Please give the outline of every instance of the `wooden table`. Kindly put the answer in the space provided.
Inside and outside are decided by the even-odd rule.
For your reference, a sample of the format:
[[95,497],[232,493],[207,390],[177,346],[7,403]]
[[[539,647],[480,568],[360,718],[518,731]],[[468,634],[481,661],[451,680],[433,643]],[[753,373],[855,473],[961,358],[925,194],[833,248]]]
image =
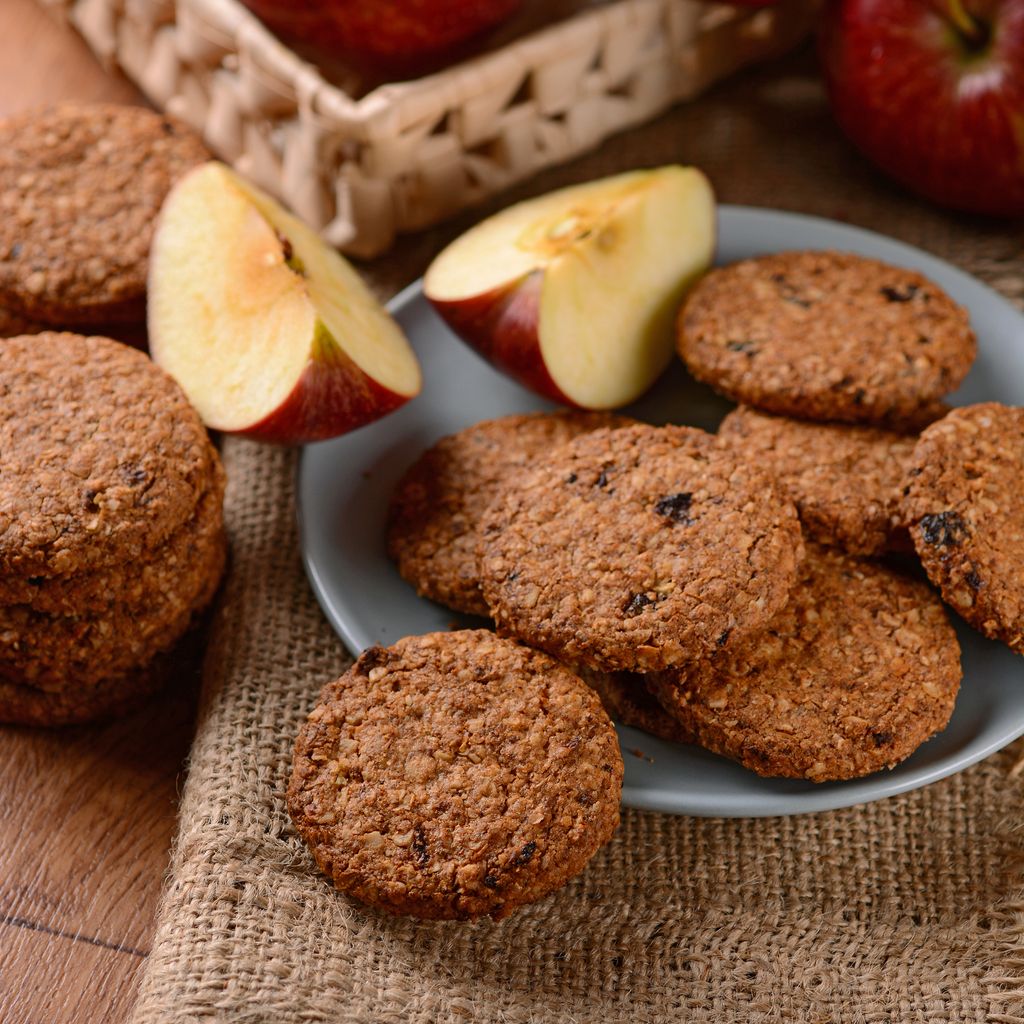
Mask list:
[[[0,726],[0,1020],[5,1024],[118,1024],[128,1018],[134,1001],[137,974],[150,946],[157,900],[167,864],[183,763],[191,738],[197,688],[196,651],[181,654],[179,676],[167,692],[138,714],[113,724],[48,732]],[[134,87],[107,76],[73,32],[57,26],[29,0],[1,0],[0,5],[0,115],[44,102],[66,99],[140,101]]]

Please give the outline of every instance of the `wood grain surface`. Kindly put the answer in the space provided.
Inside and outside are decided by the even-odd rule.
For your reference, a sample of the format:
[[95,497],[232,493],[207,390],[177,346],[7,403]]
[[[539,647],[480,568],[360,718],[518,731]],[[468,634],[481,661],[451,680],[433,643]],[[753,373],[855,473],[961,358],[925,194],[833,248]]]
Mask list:
[[[0,1023],[5,1024],[120,1024],[130,1016],[138,969],[148,952],[175,819],[180,776],[192,733],[197,684],[197,640],[182,648],[175,680],[165,693],[134,716],[108,725],[52,731],[0,727]],[[139,95],[129,83],[107,75],[74,33],[56,24],[30,0],[0,0],[0,114],[63,99],[139,102]]]

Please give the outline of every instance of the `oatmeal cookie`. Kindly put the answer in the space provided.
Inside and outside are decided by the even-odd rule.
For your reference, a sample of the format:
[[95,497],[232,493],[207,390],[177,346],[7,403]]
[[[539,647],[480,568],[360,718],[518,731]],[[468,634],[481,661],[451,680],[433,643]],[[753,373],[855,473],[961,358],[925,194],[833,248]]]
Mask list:
[[61,333],[7,339],[0,344],[0,431],[0,575],[45,579],[139,560],[192,518],[199,498],[216,472],[217,457],[203,426],[178,385],[143,354],[108,339]]
[[517,637],[568,662],[604,671],[651,671],[685,663],[727,647],[759,629],[785,604],[803,551],[797,511],[764,471],[741,459],[722,441],[696,428],[638,426],[583,434],[536,464],[533,470],[508,484],[482,521],[482,589],[500,633]]
[[189,590],[192,585],[190,579],[209,575],[211,571],[209,554],[223,546],[223,517],[224,475],[218,458],[210,485],[201,496],[191,519],[153,549],[141,552],[140,558],[66,576],[45,577],[0,575],[0,605],[22,605],[47,615],[100,615],[113,608],[144,609],[154,596],[165,592]]
[[388,552],[402,575],[421,595],[456,610],[485,617],[490,613],[479,589],[478,525],[482,516],[506,481],[516,479],[539,457],[576,436],[598,428],[625,426],[635,421],[608,413],[566,411],[562,412],[509,416],[482,422],[440,440],[417,460],[398,484],[389,509],[387,538]]
[[806,535],[822,543],[838,546],[854,554],[875,555],[892,550],[909,550],[909,540],[899,507],[916,437],[865,426],[801,421],[762,413],[742,406],[724,418],[718,434],[734,446],[740,456],[768,469],[795,503]]
[[941,602],[927,585],[878,563],[856,559],[844,553],[808,543],[807,557],[788,605],[766,631],[729,651],[677,672],[660,673],[651,680],[658,698],[707,749],[734,759],[759,775],[804,778],[817,782],[858,777],[899,763],[949,722],[961,678],[959,644]]
[[74,614],[49,614],[21,604],[0,605],[0,679],[51,691],[64,691],[68,686],[89,687],[145,664],[156,654],[172,647],[213,599],[223,573],[226,557],[226,542],[222,529],[212,529],[204,537],[197,536],[185,556],[185,561],[149,574],[151,587],[119,601],[114,594],[101,606],[84,606]]
[[298,737],[287,798],[289,813],[320,867],[341,891],[388,912],[428,918],[463,919],[489,915],[497,919],[556,890],[581,870],[618,825],[623,766],[615,732],[596,695],[576,676],[546,656],[486,631],[464,631],[405,638],[389,648],[370,647],[341,679],[326,686]]
[[693,734],[684,726],[672,717],[654,696],[646,677],[631,673],[604,673],[581,669],[580,676],[597,694],[610,717],[624,725],[640,729],[658,738],[673,742],[690,744],[696,741]]
[[993,403],[983,403],[957,409],[922,433],[914,452],[903,506],[915,547],[930,580],[939,587],[945,600],[966,620],[985,635],[1003,641],[1019,653],[1024,653],[1024,409]]
[[953,302],[939,287],[919,273],[852,254],[836,252],[787,252],[746,260],[711,272],[690,292],[678,322],[678,351],[693,375],[735,401],[766,411],[798,418],[896,425],[919,418],[919,412],[959,386],[976,355],[976,341],[965,310]]
[[17,114],[0,120],[0,304],[11,312],[59,326],[75,324],[143,321],[149,248],[156,216],[171,186],[186,170],[210,158],[198,135],[180,121],[141,107],[98,104],[66,104]]
[[106,679],[94,686],[70,685],[59,691],[48,691],[0,679],[0,722],[41,727],[72,725],[128,714],[142,704],[146,699],[169,683],[174,665],[173,655],[159,655],[143,667]]

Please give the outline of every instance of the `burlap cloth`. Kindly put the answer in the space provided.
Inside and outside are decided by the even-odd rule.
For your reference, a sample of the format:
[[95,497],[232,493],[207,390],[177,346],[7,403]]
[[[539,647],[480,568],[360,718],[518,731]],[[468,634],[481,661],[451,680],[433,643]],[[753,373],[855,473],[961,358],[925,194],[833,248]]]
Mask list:
[[[927,789],[857,809],[783,819],[701,820],[626,811],[617,837],[567,889],[499,924],[422,924],[369,912],[335,893],[321,877],[288,822],[283,798],[294,735],[323,681],[339,673],[348,658],[310,594],[300,562],[293,511],[294,454],[229,439],[224,446],[233,565],[212,629],[199,722],[157,934],[142,983],[135,1024],[216,1020],[229,1022],[410,1021],[819,1021],[852,1022],[1024,1021],[1024,904],[1020,897],[1024,782],[1011,773],[1013,749]],[[531,183],[520,195],[619,169],[679,160],[707,168],[723,200],[804,210],[871,226],[925,247],[979,275],[1018,301],[1024,296],[1019,229],[940,214],[883,182],[848,148],[831,125],[809,55],[746,76],[577,162]],[[398,255],[368,270],[383,295],[412,279],[444,240],[470,223],[470,218],[406,242]]]

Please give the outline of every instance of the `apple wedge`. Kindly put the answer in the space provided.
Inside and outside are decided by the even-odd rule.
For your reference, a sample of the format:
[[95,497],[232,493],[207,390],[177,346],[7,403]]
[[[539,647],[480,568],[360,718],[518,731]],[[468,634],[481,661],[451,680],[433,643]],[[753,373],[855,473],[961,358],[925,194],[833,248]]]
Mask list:
[[669,166],[632,172],[553,192],[515,205],[480,223],[443,250],[430,265],[424,280],[425,295],[454,332],[497,367],[534,391],[556,401],[591,410],[622,406],[642,394],[667,366],[673,355],[674,318],[686,290],[710,266],[715,242],[715,206],[711,186],[698,169]]
[[148,301],[148,324],[151,356],[180,383],[208,427],[275,443],[298,444],[339,435],[377,419],[414,397],[421,388],[420,367],[402,331],[371,294],[352,267],[304,224],[267,195],[223,165],[212,161],[188,173],[171,191],[160,214],[151,250]]

